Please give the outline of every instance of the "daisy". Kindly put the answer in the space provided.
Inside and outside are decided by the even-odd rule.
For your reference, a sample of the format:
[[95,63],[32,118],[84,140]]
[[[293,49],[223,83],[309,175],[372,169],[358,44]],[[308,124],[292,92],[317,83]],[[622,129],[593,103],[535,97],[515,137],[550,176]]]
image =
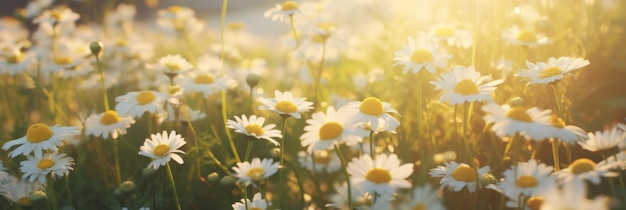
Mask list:
[[280,144],[272,138],[282,138],[281,132],[279,130],[275,130],[275,124],[270,124],[263,126],[265,119],[264,117],[258,117],[255,115],[251,115],[249,118],[242,114],[241,118],[235,116],[236,121],[228,120],[227,127],[235,130],[235,132],[249,136],[258,139],[264,139],[272,143],[277,146]]
[[506,136],[512,136],[518,133],[524,136],[528,139],[538,141],[548,138],[550,133],[546,128],[546,126],[551,124],[549,123],[551,110],[546,110],[542,111],[535,107],[528,109],[522,106],[499,105],[494,103],[490,103],[483,106],[481,109],[487,113],[484,119],[486,123],[493,123],[491,128],[498,137],[502,138]]
[[117,112],[113,110],[111,110],[98,114],[93,114],[88,117],[85,122],[86,129],[85,132],[86,135],[91,135],[105,139],[109,138],[109,132],[113,139],[117,139],[119,135],[123,135],[126,134],[126,129],[130,127],[131,124],[135,123],[135,120],[130,116],[120,117]]
[[418,73],[424,68],[431,73],[435,73],[437,69],[435,68],[446,68],[447,61],[453,57],[449,54],[438,52],[435,44],[429,41],[428,37],[421,37],[415,41],[412,37],[408,37],[408,46],[406,46],[402,49],[395,52],[395,56],[393,60],[396,61],[394,65],[404,65],[403,73],[409,72],[409,70],[413,73]]
[[504,80],[499,79],[491,81],[491,76],[481,76],[481,74],[474,69],[474,66],[465,67],[461,66],[454,66],[450,72],[442,74],[436,81],[430,82],[435,85],[437,90],[444,90],[444,94],[439,98],[443,102],[447,102],[452,105],[460,104],[477,101],[482,102],[492,102],[491,94],[495,90],[497,85],[501,84]]
[[378,127],[377,128],[373,128],[372,126],[369,122],[365,123],[361,122],[356,124],[357,127],[364,130],[369,133],[370,132],[374,132],[372,133],[377,134],[381,132],[385,132],[396,133],[396,129],[400,124],[398,120],[385,121],[385,119],[381,118],[377,118],[378,123]]
[[550,121],[550,125],[546,127],[550,133],[549,138],[554,138],[567,143],[574,143],[588,138],[584,130],[579,127],[571,125],[566,125],[562,119],[556,115],[552,113]]
[[364,123],[374,130],[378,130],[380,128],[379,119],[383,119],[386,124],[392,125],[399,125],[399,123],[390,113],[398,114],[396,110],[392,108],[390,103],[384,102],[375,97],[366,97],[363,101],[359,102],[352,102],[345,105],[346,109],[355,111],[356,113],[354,117],[355,121]]
[[264,13],[264,17],[269,18],[270,18],[274,21],[278,20],[282,22],[286,21],[288,16],[292,16],[296,14],[300,14],[304,12],[309,10],[307,5],[300,5],[297,1],[288,0],[280,4],[276,4],[275,7],[271,8]]
[[163,105],[165,101],[168,97],[168,94],[163,93],[155,91],[146,90],[139,92],[129,92],[125,95],[119,96],[114,100],[119,103],[115,106],[115,110],[121,115],[124,116],[129,115],[136,118],[142,116],[145,112],[152,113],[164,113]]
[[542,194],[542,201],[540,205],[540,210],[559,210],[563,209],[580,210],[587,210],[591,209],[600,210],[606,210],[610,209],[608,197],[604,196],[598,196],[592,199],[588,199],[586,185],[573,184],[569,183],[570,184],[566,184],[561,188],[550,188],[550,190]]
[[0,73],[6,73],[12,76],[24,72],[30,68],[32,64],[35,59],[34,54],[27,52],[22,52],[16,49],[12,53],[8,55],[2,60],[0,60]]
[[460,164],[454,161],[449,162],[445,162],[445,166],[439,166],[430,170],[429,174],[433,177],[444,177],[440,180],[441,188],[442,189],[447,186],[451,187],[455,191],[461,191],[465,186],[470,192],[474,192],[478,186],[477,187],[478,178],[482,176],[490,170],[489,166],[485,166],[477,170],[478,174],[477,174],[475,169],[464,163]]
[[612,129],[604,131],[596,131],[595,134],[590,132],[588,134],[588,140],[584,141],[579,141],[578,143],[583,149],[588,150],[594,152],[614,148],[626,141],[626,134],[620,129],[616,125]]
[[180,86],[184,89],[183,93],[200,92],[206,98],[228,88],[236,85],[235,81],[229,78],[225,77],[217,77],[213,74],[208,72],[202,73],[196,73],[187,78],[182,81]]
[[393,193],[398,188],[409,188],[412,186],[410,182],[406,180],[413,172],[413,164],[411,163],[402,164],[401,163],[396,154],[382,154],[376,157],[376,160],[372,160],[370,156],[366,154],[358,158],[354,158],[347,166],[347,171],[351,176],[351,182],[360,187],[366,192],[376,193],[382,195]]
[[520,195],[529,196],[539,195],[539,193],[548,190],[548,189],[556,186],[556,177],[551,175],[554,170],[552,166],[546,166],[544,163],[538,164],[536,160],[532,159],[525,163],[520,163],[508,169],[503,173],[504,181],[498,183],[498,186],[507,197],[519,197]]
[[300,136],[301,144],[304,147],[308,147],[307,151],[309,152],[325,149],[325,150],[332,149],[335,144],[345,143],[349,145],[352,145],[362,141],[362,138],[369,135],[368,131],[358,128],[355,124],[353,118],[353,112],[342,107],[340,110],[335,111],[334,107],[330,106],[327,109],[326,113],[321,112],[317,112],[312,115],[312,119],[307,120],[307,126],[304,127],[305,133]]
[[601,177],[614,177],[618,175],[616,172],[611,172],[609,170],[618,166],[621,162],[611,162],[603,161],[597,164],[593,161],[589,159],[585,158],[579,158],[570,164],[569,167],[555,173],[559,179],[566,183],[576,182],[580,182],[583,180],[587,180],[596,185],[601,182]]
[[417,209],[438,210],[444,210],[445,208],[442,202],[442,200],[438,197],[438,193],[434,190],[430,184],[427,184],[423,186],[417,186],[413,188],[412,195],[407,202],[403,202],[399,205],[397,209]]
[[70,8],[64,6],[60,6],[54,8],[50,10],[46,10],[39,16],[33,20],[33,23],[37,24],[39,23],[46,22],[51,24],[52,25],[69,23],[73,23],[80,18],[79,14],[73,12]]
[[236,164],[237,165],[231,168],[235,171],[235,175],[238,179],[238,182],[242,183],[244,186],[248,186],[251,182],[258,182],[271,176],[277,172],[278,170],[279,163],[273,163],[273,159],[264,159],[262,160],[258,158],[254,158],[251,162],[240,162]]
[[516,74],[516,76],[523,77],[530,79],[529,84],[548,84],[559,81],[564,78],[565,75],[573,71],[586,66],[590,64],[589,61],[582,58],[560,57],[558,58],[552,57],[549,58],[547,63],[541,62],[537,62],[536,64],[526,61],[528,69],[524,69],[520,72]]
[[306,98],[298,98],[294,97],[292,93],[288,91],[282,92],[275,90],[275,98],[266,98],[262,97],[257,100],[263,105],[259,106],[259,110],[268,110],[276,112],[280,115],[286,117],[292,116],[297,119],[301,118],[300,112],[304,112],[313,109],[312,104],[314,103],[306,101]]
[[158,71],[164,73],[170,77],[176,76],[176,75],[190,71],[193,67],[189,62],[180,55],[176,54],[178,55],[168,55],[159,59],[157,64],[153,65],[152,67]]
[[[347,182],[340,183],[335,183],[334,188],[336,193],[330,195],[328,199],[332,202],[326,205],[327,208],[338,209],[348,209],[348,189]],[[360,186],[352,184],[350,190],[351,188],[351,199],[353,206],[357,209],[371,209],[374,203],[374,196],[370,193],[362,190]]]
[[440,41],[444,41],[450,46],[460,47],[466,49],[472,46],[473,42],[472,33],[466,30],[455,27],[450,25],[444,24],[438,24],[431,27],[430,32],[433,38]]
[[332,173],[338,171],[341,167],[341,163],[338,156],[336,152],[333,152],[329,150],[320,150],[309,153],[301,150],[298,154],[298,158],[300,165],[308,170],[313,171],[316,173],[323,173],[321,172]]
[[520,29],[517,25],[507,29],[503,31],[503,36],[502,38],[510,44],[522,46],[527,47],[533,47],[543,45],[551,44],[551,40],[544,34],[538,34],[533,31]]
[[42,185],[36,182],[30,182],[25,179],[20,180],[22,181],[11,183],[4,185],[0,188],[0,195],[4,196],[8,200],[12,203],[15,203],[21,206],[26,207],[31,206],[31,199],[30,197],[33,192],[45,189]]
[[172,158],[175,161],[180,164],[184,163],[183,159],[176,153],[180,153],[184,154],[186,153],[178,149],[187,143],[185,141],[180,134],[176,134],[176,131],[171,131],[169,135],[166,131],[163,131],[162,134],[151,134],[151,139],[146,139],[144,143],[140,148],[139,154],[148,157],[152,159],[147,168],[151,168],[155,170],[162,166],[166,165]]
[[27,179],[31,182],[37,182],[44,185],[46,184],[46,177],[49,173],[52,178],[62,177],[68,175],[70,170],[73,170],[72,166],[74,163],[72,158],[63,153],[58,154],[58,150],[51,153],[35,154],[35,156],[27,156],[27,160],[20,162],[20,170],[24,173],[22,177],[23,179]]
[[[240,202],[236,202],[236,203],[232,205],[233,210],[264,210],[268,208],[266,200],[262,198],[262,197],[261,193],[257,193],[253,196],[253,200],[251,202],[250,200],[246,198],[242,198]],[[248,209],[246,209],[246,206],[247,206]]]
[[59,126],[57,125],[50,127],[42,123],[36,123],[29,126],[27,130],[26,135],[20,138],[6,142],[2,148],[7,150],[14,146],[20,145],[8,155],[12,158],[20,154],[25,155],[29,155],[34,151],[35,155],[41,156],[44,150],[54,150],[63,145],[63,140],[72,136],[80,134],[79,127],[75,127]]

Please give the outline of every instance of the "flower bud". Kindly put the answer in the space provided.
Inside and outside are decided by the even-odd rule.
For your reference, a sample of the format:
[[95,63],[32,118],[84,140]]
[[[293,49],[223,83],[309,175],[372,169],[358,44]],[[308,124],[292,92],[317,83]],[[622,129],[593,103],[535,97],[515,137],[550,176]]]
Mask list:
[[103,47],[103,43],[99,41],[93,41],[95,42],[91,42],[89,46],[92,54],[96,56],[98,56],[101,51],[102,51]]
[[213,172],[206,176],[208,177],[206,178],[209,183],[213,184],[217,184],[219,183],[221,178],[219,174],[215,172]]
[[251,87],[255,87],[259,82],[261,78],[259,75],[252,73],[250,73],[246,78],[246,83]]

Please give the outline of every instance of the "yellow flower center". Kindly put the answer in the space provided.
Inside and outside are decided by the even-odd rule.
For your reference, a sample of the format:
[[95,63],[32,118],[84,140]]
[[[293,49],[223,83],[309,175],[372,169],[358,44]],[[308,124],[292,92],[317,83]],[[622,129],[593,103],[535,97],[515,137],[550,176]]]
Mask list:
[[125,39],[121,38],[119,39],[115,42],[115,46],[119,47],[123,47],[128,45],[128,41]]
[[227,25],[227,27],[229,30],[233,30],[236,31],[244,28],[245,26],[245,24],[241,22],[232,22]]
[[506,115],[508,117],[518,121],[528,122],[532,122],[532,119],[530,115],[528,115],[525,108],[521,106],[515,106],[510,108]]
[[215,82],[215,78],[210,74],[203,74],[196,76],[194,79],[194,83],[199,84],[213,84]]
[[530,42],[528,43],[536,42],[537,40],[536,34],[534,32],[530,31],[521,30],[517,35],[517,40],[524,42]]
[[248,169],[247,175],[250,179],[254,181],[258,181],[262,179],[264,179],[263,178],[265,174],[265,170],[262,168],[253,168],[249,170]]
[[530,188],[534,187],[538,185],[538,181],[535,177],[531,176],[519,176],[516,181],[516,185],[522,188]]
[[165,63],[165,65],[169,70],[173,71],[177,71],[181,70],[180,64],[179,66],[177,63]]
[[298,112],[297,111],[297,107],[293,102],[287,101],[280,101],[275,105],[275,109],[281,112],[288,113]]
[[389,171],[385,169],[377,168],[373,168],[368,171],[366,175],[366,179],[371,182],[378,184],[384,183],[388,183],[391,181],[392,177]]
[[54,63],[60,65],[65,65],[70,64],[74,61],[73,60],[71,57],[67,56],[54,56]]
[[326,150],[320,150],[315,152],[314,157],[313,159],[314,163],[319,164],[326,164],[330,162],[331,161],[331,157]]
[[316,43],[319,44],[324,43],[329,36],[325,35],[317,34],[315,34],[311,36],[310,39],[312,43]]
[[573,162],[570,166],[572,174],[579,174],[594,170],[596,165],[592,160],[585,158],[580,158]]
[[295,10],[299,8],[299,4],[293,1],[288,1],[284,2],[281,6],[281,10],[284,11]]
[[139,105],[144,105],[149,103],[153,101],[156,97],[153,93],[152,91],[142,91],[136,96],[136,100]]
[[152,154],[158,157],[161,157],[168,153],[170,150],[170,146],[167,144],[158,144],[153,150]]
[[454,36],[455,32],[452,28],[443,26],[445,27],[440,27],[435,30],[435,34],[440,37]]
[[9,56],[6,60],[7,63],[12,64],[18,63],[22,61],[24,58],[24,54],[18,51],[17,51],[12,54],[14,55]]
[[50,138],[53,134],[53,133],[50,127],[42,123],[36,123],[32,125],[27,129],[27,131],[26,138],[29,143],[38,143],[46,140]]
[[55,162],[53,160],[49,159],[42,159],[42,161],[41,159],[37,165],[38,168],[42,170],[45,170],[53,166],[54,166]]
[[378,116],[384,113],[384,108],[382,103],[378,98],[374,97],[369,97],[365,99],[364,99],[359,107],[361,112],[370,115]]
[[343,130],[343,126],[339,123],[335,122],[328,122],[321,126],[321,127],[319,131],[319,135],[321,140],[329,140],[334,139],[338,137],[342,134]]
[[167,8],[168,11],[172,13],[177,13],[182,11],[183,9],[183,7],[179,6],[171,6]]
[[476,171],[468,165],[463,164],[461,165],[460,165],[455,169],[451,175],[453,178],[459,181],[468,182],[472,182],[476,181],[477,177]]
[[336,27],[335,24],[329,23],[319,23],[318,26],[318,28],[325,31],[329,31],[335,28]]
[[559,75],[563,72],[562,71],[559,67],[548,67],[541,72],[540,77],[541,78],[548,78],[554,76]]
[[247,133],[249,134],[253,134],[258,137],[258,136],[262,136],[264,134],[264,130],[263,130],[262,126],[261,126],[257,124],[248,124],[245,128]]
[[468,79],[464,79],[457,83],[454,90],[457,93],[468,96],[468,95],[477,94],[479,93],[479,90],[477,86],[473,81]]
[[553,114],[550,120],[550,122],[553,127],[560,128],[564,128],[566,126],[564,122],[561,118],[556,115]]
[[23,206],[31,206],[31,200],[29,196],[22,196],[24,197],[20,197],[17,201],[18,205]]
[[417,49],[411,54],[410,59],[412,62],[417,63],[422,63],[433,62],[434,60],[433,56],[431,52],[425,49]]
[[535,196],[531,196],[527,201],[527,206],[532,210],[539,210],[541,206],[543,203],[543,198],[541,197]]
[[114,124],[120,121],[121,119],[121,118],[117,113],[116,111],[110,110],[108,111],[107,111],[102,115],[100,119],[100,123],[104,125],[109,125]]
[[415,210],[427,210],[426,206],[422,203],[419,203],[415,205],[415,207],[414,205],[412,209]]

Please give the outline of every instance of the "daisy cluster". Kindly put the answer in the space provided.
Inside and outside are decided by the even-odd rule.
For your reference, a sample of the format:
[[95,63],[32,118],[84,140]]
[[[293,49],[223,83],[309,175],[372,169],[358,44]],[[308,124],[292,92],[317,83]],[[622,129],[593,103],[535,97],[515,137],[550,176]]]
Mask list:
[[[626,167],[626,120],[624,116],[602,117],[616,112],[582,106],[601,99],[595,95],[615,83],[591,85],[601,69],[624,67],[619,63],[603,64],[602,60],[624,57],[623,50],[611,49],[623,42],[624,27],[615,21],[625,18],[626,4],[616,1],[484,1],[282,0],[269,7],[252,6],[257,22],[231,22],[230,9],[225,0],[221,17],[202,14],[200,8],[183,5],[159,5],[159,1],[101,1],[78,1],[32,0],[9,17],[0,17],[0,138],[0,196],[0,209],[11,208],[93,209],[105,206],[111,209],[555,209],[604,209],[625,207],[623,171]],[[273,25],[270,38],[253,32],[263,19]],[[619,104],[623,97],[595,104]],[[143,10],[149,18],[139,21],[136,15]],[[220,28],[211,28],[213,19],[220,19]]]

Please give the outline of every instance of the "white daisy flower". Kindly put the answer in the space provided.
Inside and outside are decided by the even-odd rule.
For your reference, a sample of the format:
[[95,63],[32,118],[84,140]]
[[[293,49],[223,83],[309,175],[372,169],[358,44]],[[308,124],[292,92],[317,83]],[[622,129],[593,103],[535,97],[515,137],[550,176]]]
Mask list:
[[59,126],[57,125],[50,127],[42,123],[36,123],[29,126],[27,130],[26,135],[20,138],[13,140],[7,142],[2,146],[3,150],[7,150],[14,146],[20,145],[8,155],[12,158],[18,155],[30,155],[33,151],[36,155],[41,156],[44,150],[54,150],[63,145],[63,140],[72,136],[80,134],[79,127],[75,127]]
[[338,156],[336,152],[329,150],[320,150],[309,153],[301,150],[298,154],[298,160],[301,166],[305,168],[310,171],[313,171],[317,173],[323,173],[321,172],[332,173],[338,171],[341,167],[341,163]]
[[23,207],[28,207],[32,206],[30,197],[32,193],[36,191],[42,190],[45,188],[39,183],[35,182],[31,182],[25,179],[20,180],[22,181],[18,181],[4,185],[0,189],[0,195],[4,196],[8,200],[12,203],[18,204]]
[[389,113],[399,114],[396,110],[392,108],[390,103],[384,102],[375,97],[366,97],[363,101],[359,102],[351,102],[344,106],[349,110],[355,111],[354,118],[355,121],[365,123],[366,127],[368,124],[372,130],[378,130],[380,127],[379,119],[383,119],[387,126],[393,126],[397,127],[400,123]]
[[349,164],[348,162],[347,170],[351,177],[351,182],[360,187],[366,192],[376,193],[382,195],[393,193],[397,188],[409,188],[412,186],[410,182],[406,180],[413,172],[413,164],[411,163],[402,164],[401,163],[396,154],[382,154],[376,157],[376,160],[372,160],[370,156],[366,154],[358,158],[354,158]]
[[272,138],[282,138],[282,134],[279,130],[275,130],[275,124],[270,124],[263,126],[265,119],[264,117],[258,117],[255,115],[251,115],[249,118],[242,114],[241,118],[235,116],[236,121],[228,120],[227,127],[235,130],[235,132],[249,136],[258,139],[264,139],[272,143],[277,146],[280,144]]
[[[243,198],[238,202],[232,205],[233,210],[266,210],[268,207],[265,199],[263,199],[261,193],[256,192],[251,202],[249,199]],[[248,209],[246,209],[246,204],[244,203],[248,203],[247,204]]]
[[163,105],[165,101],[168,97],[168,94],[149,90],[138,92],[129,92],[125,95],[119,96],[114,100],[119,103],[115,106],[115,110],[121,115],[124,116],[129,115],[135,118],[140,117],[146,112],[154,114],[157,113],[164,113]]
[[152,168],[155,170],[162,166],[166,165],[170,160],[173,160],[180,164],[184,164],[184,160],[176,153],[180,153],[184,154],[186,153],[178,149],[187,143],[185,141],[180,134],[176,134],[176,131],[171,131],[169,135],[166,131],[161,132],[163,133],[151,134],[151,139],[146,139],[144,143],[140,148],[139,154],[148,157],[152,159],[147,168]]
[[159,59],[157,64],[150,66],[151,67],[156,70],[160,72],[164,73],[169,76],[174,76],[176,75],[185,73],[191,70],[193,67],[189,62],[180,55],[176,54],[178,55],[168,55]]
[[550,126],[547,126],[548,131],[552,134],[547,137],[550,138],[554,138],[559,140],[562,142],[570,143],[574,143],[588,138],[584,130],[579,127],[571,125],[566,125],[562,119],[556,115],[552,113],[550,121]]
[[238,179],[238,182],[246,186],[247,186],[251,183],[260,181],[269,177],[276,173],[278,171],[279,163],[273,163],[273,159],[264,159],[262,160],[258,158],[254,158],[251,162],[240,162],[236,164],[237,165],[231,168],[235,171],[234,177],[235,175]]
[[490,166],[485,166],[477,170],[479,174],[477,174],[475,169],[464,163],[460,164],[454,161],[449,162],[445,162],[445,166],[439,166],[430,170],[429,174],[433,177],[444,177],[440,180],[441,188],[442,189],[447,186],[458,192],[467,187],[470,193],[476,191],[477,187],[477,182],[479,182],[479,178],[490,170]]
[[187,7],[177,6],[170,6],[166,9],[162,9],[157,12],[158,16],[162,18],[173,19],[183,19],[190,18],[195,16],[195,12],[194,10]]
[[596,131],[595,134],[590,132],[588,134],[588,139],[585,141],[579,141],[578,143],[583,149],[588,150],[594,152],[614,148],[626,141],[626,133],[620,129],[616,125],[612,129],[603,131]]
[[79,14],[73,12],[70,8],[64,6],[60,6],[52,9],[43,11],[38,17],[33,20],[33,23],[38,24],[38,23],[47,22],[51,24],[52,25],[69,23],[73,23],[80,18]]
[[262,104],[259,108],[261,110],[267,110],[276,112],[282,116],[291,116],[297,119],[301,119],[301,112],[304,112],[313,109],[312,104],[314,103],[306,101],[306,98],[298,98],[294,97],[292,93],[288,91],[282,92],[275,90],[275,98],[267,98],[261,97],[257,100]]
[[430,33],[435,40],[445,41],[449,46],[453,46],[462,48],[467,49],[473,45],[473,36],[471,32],[463,29],[446,24],[436,24],[430,28]]
[[[336,193],[330,195],[329,199],[331,203],[324,205],[328,208],[337,209],[348,209],[348,189],[347,182],[335,183],[334,188]],[[352,184],[351,187],[351,199],[354,209],[371,209],[374,203],[374,196],[370,193],[362,190],[360,186]],[[377,198],[382,199],[382,196]],[[388,196],[386,195],[380,195],[383,196]]]
[[275,7],[271,8],[264,13],[264,17],[269,18],[270,18],[274,21],[278,20],[282,22],[288,21],[288,17],[297,14],[301,14],[304,12],[308,11],[309,9],[307,5],[300,5],[297,1],[288,0],[280,4],[276,4]]
[[427,184],[423,186],[417,186],[413,188],[412,195],[407,202],[401,202],[397,209],[409,209],[440,210],[444,210],[446,209],[443,204],[441,199],[436,191],[430,184]]
[[444,90],[444,94],[440,98],[441,102],[446,102],[452,105],[460,104],[477,101],[482,102],[492,102],[491,95],[496,88],[497,85],[501,84],[504,80],[499,79],[491,81],[491,76],[481,76],[481,74],[474,69],[474,66],[465,67],[461,66],[455,66],[447,73],[442,73],[436,81],[430,82],[435,85],[437,90]]
[[328,150],[333,148],[335,144],[345,143],[349,145],[352,145],[362,141],[364,137],[370,134],[366,131],[357,127],[354,122],[353,117],[354,112],[342,107],[340,110],[335,111],[334,107],[330,106],[327,109],[326,114],[322,112],[317,112],[312,115],[312,119],[307,120],[307,126],[304,127],[305,133],[300,136],[301,144],[304,147],[308,147],[306,151],[310,152],[320,150]]
[[556,187],[556,177],[551,175],[554,169],[552,166],[546,166],[544,163],[538,164],[536,160],[532,159],[525,163],[519,163],[503,172],[504,181],[498,183],[498,186],[507,197],[519,197],[520,195],[531,196],[539,195],[539,193],[548,190],[549,188]]
[[408,37],[408,46],[406,46],[402,49],[395,52],[395,56],[393,60],[396,61],[394,65],[404,65],[403,73],[409,72],[409,70],[413,73],[418,73],[424,68],[431,73],[435,73],[437,71],[436,67],[442,68],[446,68],[447,61],[453,57],[447,53],[438,52],[435,44],[430,41],[427,37],[421,37],[415,40],[411,37]]
[[544,34],[538,34],[533,31],[520,29],[517,25],[507,29],[503,31],[503,39],[510,44],[522,46],[527,47],[533,47],[543,45],[547,45],[552,43],[550,39]]
[[237,84],[235,80],[225,77],[217,77],[213,74],[208,72],[202,72],[191,75],[189,78],[184,78],[180,85],[183,89],[183,93],[200,92],[206,98],[228,88],[235,86]]
[[619,175],[615,172],[608,171],[618,166],[619,166],[620,162],[611,162],[603,161],[597,164],[593,161],[589,159],[585,158],[579,158],[570,164],[568,168],[562,169],[561,171],[555,172],[555,175],[561,180],[566,183],[577,182],[582,182],[583,180],[587,180],[596,185],[601,182],[601,177],[614,177]]
[[37,182],[44,185],[46,184],[46,177],[49,173],[52,178],[62,177],[68,175],[70,170],[73,170],[72,166],[74,163],[72,158],[63,153],[59,154],[58,155],[58,150],[51,153],[35,154],[35,156],[27,156],[27,160],[20,162],[20,170],[24,173],[22,178],[27,179],[31,182]]
[[88,117],[85,122],[85,128],[86,126],[85,134],[104,138],[102,139],[107,139],[110,133],[112,139],[117,139],[119,135],[123,135],[126,134],[126,129],[136,122],[131,116],[120,117],[117,112],[113,110],[111,110],[98,114],[93,114]]
[[542,111],[535,107],[528,109],[522,106],[511,106],[506,104],[501,106],[494,103],[490,103],[483,106],[481,109],[487,113],[483,118],[486,123],[493,123],[491,128],[498,137],[502,138],[506,136],[512,136],[517,133],[535,141],[541,141],[551,136],[547,126],[551,124],[549,123],[551,112],[551,110],[546,110]]
[[561,188],[550,188],[550,190],[542,194],[543,199],[540,205],[540,210],[560,210],[564,209],[579,210],[588,210],[592,209],[597,210],[606,210],[610,209],[609,203],[609,198],[605,196],[598,196],[592,199],[587,199],[587,192],[586,185],[578,184],[567,183]]
[[0,60],[0,74],[3,73],[10,74],[8,75],[12,76],[19,74],[29,69],[32,65],[35,58],[34,54],[29,52],[22,52],[18,50],[14,50],[11,54],[6,56],[4,59]]
[[551,57],[547,63],[541,62],[537,62],[536,64],[526,61],[528,69],[524,69],[517,73],[516,76],[523,77],[530,79],[529,84],[549,84],[553,82],[557,82],[563,79],[565,75],[573,71],[586,66],[590,64],[589,61],[582,58],[560,57],[559,58]]

